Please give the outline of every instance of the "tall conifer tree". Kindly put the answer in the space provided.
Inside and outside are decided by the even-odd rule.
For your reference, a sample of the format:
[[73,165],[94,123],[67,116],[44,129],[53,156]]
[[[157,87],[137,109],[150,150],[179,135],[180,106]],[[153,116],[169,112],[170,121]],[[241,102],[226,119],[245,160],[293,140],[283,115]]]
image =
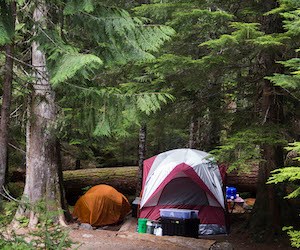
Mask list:
[[[178,32],[177,39],[165,50],[171,54],[161,56],[154,64],[156,72],[161,74],[166,83],[173,87],[174,95],[181,98],[185,95],[185,102],[192,114],[197,112],[197,107],[201,107],[198,117],[206,117],[212,127],[212,136],[221,138],[219,150],[214,151],[218,159],[229,163],[230,169],[243,168],[261,160],[260,175],[260,186],[257,192],[257,201],[254,211],[256,220],[252,221],[254,231],[265,232],[264,238],[280,231],[280,227],[287,218],[281,211],[289,211],[280,207],[285,205],[279,200],[278,191],[275,186],[267,186],[266,182],[271,170],[282,165],[283,161],[283,155],[282,146],[285,142],[280,127],[286,122],[283,111],[284,99],[286,95],[283,89],[275,86],[265,78],[273,74],[282,72],[282,68],[276,62],[290,55],[281,53],[284,49],[288,49],[289,35],[284,32],[281,17],[272,11],[278,7],[277,1],[264,1],[188,1],[184,2],[172,1],[161,3],[153,0],[152,5],[144,5],[136,9],[140,13],[146,14],[172,26]],[[211,145],[218,146],[218,140],[211,138]],[[193,98],[188,98],[185,93]]]
[[16,1],[11,1],[10,3],[6,3],[2,2],[0,6],[0,34],[1,38],[0,45],[5,44],[4,48],[5,56],[4,76],[3,83],[3,90],[1,110],[0,125],[0,193],[3,193],[2,187],[4,186],[8,167],[8,152],[9,130],[10,117],[11,97],[12,93],[13,71],[14,42],[14,34],[16,15]]
[[[96,134],[103,134],[110,133],[112,121],[122,114],[122,110],[127,107],[130,111],[139,110],[147,113],[160,108],[160,102],[164,102],[170,96],[158,93],[137,93],[125,86],[111,85],[98,81],[98,75],[105,74],[105,70],[115,65],[119,65],[140,60],[147,60],[155,57],[150,53],[157,51],[164,41],[168,40],[173,30],[165,26],[144,25],[141,19],[131,17],[128,12],[115,5],[110,6],[102,3],[87,1],[81,3],[71,0],[66,2],[60,1],[50,2],[42,0],[35,3],[30,3],[28,8],[33,10],[33,20],[35,34],[32,38],[32,57],[33,79],[30,103],[28,107],[27,145],[26,160],[27,169],[24,196],[28,198],[31,205],[40,200],[45,200],[51,209],[58,210],[62,207],[62,200],[59,169],[59,154],[56,140],[58,123],[54,89],[60,99],[64,93],[68,96],[68,106],[62,106],[73,111],[80,107],[80,112],[85,116],[88,111],[88,116],[82,119],[84,125],[91,128],[87,131]],[[29,225],[35,227],[39,220],[38,215],[29,207],[20,206],[16,218],[23,216],[29,216]],[[64,223],[64,216],[60,213],[56,218],[57,222]],[[86,104],[77,106],[80,100],[85,100]],[[60,105],[66,104],[61,100]]]

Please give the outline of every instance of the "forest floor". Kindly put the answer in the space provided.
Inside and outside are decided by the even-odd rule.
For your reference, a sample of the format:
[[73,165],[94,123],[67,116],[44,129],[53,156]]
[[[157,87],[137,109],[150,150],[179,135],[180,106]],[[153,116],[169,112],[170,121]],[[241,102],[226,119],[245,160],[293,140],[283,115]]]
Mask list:
[[[81,250],[103,249],[107,250],[112,249],[133,249],[156,249],[160,250],[165,249],[171,250],[188,249],[229,249],[233,249],[231,248],[224,248],[230,243],[235,250],[255,250],[259,249],[266,250],[283,250],[294,249],[289,246],[289,239],[279,240],[274,242],[262,243],[255,242],[245,230],[243,224],[246,218],[242,215],[236,215],[232,214],[231,222],[232,221],[230,234],[226,235],[202,237],[197,239],[177,236],[157,236],[149,234],[140,234],[136,232],[137,218],[127,217],[122,225],[104,227],[96,230],[91,230],[75,229],[70,232],[70,237],[74,242],[78,242],[74,246]],[[217,246],[217,243],[226,244]]]

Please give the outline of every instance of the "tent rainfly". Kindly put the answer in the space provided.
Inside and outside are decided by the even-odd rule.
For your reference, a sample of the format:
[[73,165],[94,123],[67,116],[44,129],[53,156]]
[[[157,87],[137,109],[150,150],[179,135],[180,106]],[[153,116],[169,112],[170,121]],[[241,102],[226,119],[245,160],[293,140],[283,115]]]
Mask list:
[[73,216],[78,219],[82,223],[88,223],[93,226],[101,226],[113,224],[117,223],[123,220],[128,213],[130,212],[131,208],[129,203],[126,197],[121,193],[112,187],[108,185],[100,184],[102,185],[97,185],[89,189],[84,195],[79,198],[74,207]]
[[154,220],[160,219],[160,209],[165,208],[194,209],[199,211],[198,216],[200,220],[199,234],[211,234],[226,233],[227,223],[225,200],[225,193],[223,189],[223,183],[225,175],[225,168],[219,167],[213,160],[211,156],[205,152],[193,149],[174,149],[152,157],[144,161],[143,174],[142,193],[139,217]]

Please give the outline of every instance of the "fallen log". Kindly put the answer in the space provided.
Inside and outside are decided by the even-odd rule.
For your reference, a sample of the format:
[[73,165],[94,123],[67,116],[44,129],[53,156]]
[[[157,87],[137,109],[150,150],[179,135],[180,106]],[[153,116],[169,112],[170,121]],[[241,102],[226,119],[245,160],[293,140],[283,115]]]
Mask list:
[[256,193],[257,189],[258,177],[258,166],[253,166],[251,170],[248,172],[244,172],[240,173],[236,171],[233,171],[229,173],[227,173],[226,185],[228,186],[232,186],[236,187],[238,192],[249,192]]
[[[63,171],[64,186],[66,191],[66,196],[69,203],[74,204],[79,197],[79,196],[83,194],[85,188],[100,184],[106,184],[112,186],[124,194],[129,195],[135,195],[136,189],[137,176],[138,166],[133,166],[131,167],[120,167],[100,168],[73,170],[69,170]],[[239,173],[235,171],[227,174],[227,180],[226,185],[236,187],[239,193],[244,192],[249,192],[256,193],[258,176],[258,167],[254,166],[250,172],[244,173]],[[10,182],[25,181],[25,171],[13,172]]]
[[[137,173],[138,167],[133,166],[131,167],[124,167],[104,168],[88,169],[72,170],[68,170],[63,172],[64,181],[64,185],[66,192],[66,196],[69,203],[71,204],[75,203],[79,196],[83,194],[85,188],[100,184],[106,184],[112,186],[122,193],[128,195],[134,195],[135,193],[137,178]],[[238,192],[251,192],[256,193],[257,177],[258,172],[258,168],[254,167],[249,173],[245,173],[239,174],[235,172],[228,173],[226,186],[233,186],[237,188]]]
[[66,197],[68,201],[72,206],[76,201],[85,191],[84,189],[100,184],[106,184],[111,186],[115,188],[120,192],[127,195],[131,195],[135,194],[136,185],[137,177],[137,172],[138,168],[134,166],[135,167],[125,167],[105,168],[85,169],[75,170],[71,170],[63,171],[63,175],[64,185],[66,193]]

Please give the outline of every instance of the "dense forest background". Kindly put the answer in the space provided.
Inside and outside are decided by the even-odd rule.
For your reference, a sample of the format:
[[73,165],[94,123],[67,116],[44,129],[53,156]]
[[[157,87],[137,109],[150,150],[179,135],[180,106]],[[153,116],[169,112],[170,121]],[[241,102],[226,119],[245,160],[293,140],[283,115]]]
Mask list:
[[[0,3],[0,45],[1,87],[0,184],[8,183],[14,170],[36,164],[41,159],[46,159],[38,169],[43,169],[47,159],[51,159],[50,167],[62,162],[62,169],[70,169],[141,165],[142,160],[164,151],[177,148],[194,148],[212,153],[218,161],[227,165],[230,170],[248,171],[259,164],[259,183],[254,212],[256,216],[251,221],[251,227],[263,231],[263,237],[278,234],[284,225],[294,224],[299,212],[295,207],[290,207],[284,198],[287,194],[285,185],[274,185],[283,182],[293,182],[289,198],[296,198],[300,193],[300,188],[296,185],[299,178],[298,162],[300,126],[299,108],[300,68],[299,52],[300,44],[300,3],[296,0],[239,1],[231,0],[178,1],[174,0],[156,1],[95,1],[91,0],[45,1],[7,1]],[[52,176],[59,176],[60,170],[49,170]],[[25,183],[34,183],[34,178],[30,180],[27,173]],[[25,193],[30,193],[31,184],[26,184]]]

